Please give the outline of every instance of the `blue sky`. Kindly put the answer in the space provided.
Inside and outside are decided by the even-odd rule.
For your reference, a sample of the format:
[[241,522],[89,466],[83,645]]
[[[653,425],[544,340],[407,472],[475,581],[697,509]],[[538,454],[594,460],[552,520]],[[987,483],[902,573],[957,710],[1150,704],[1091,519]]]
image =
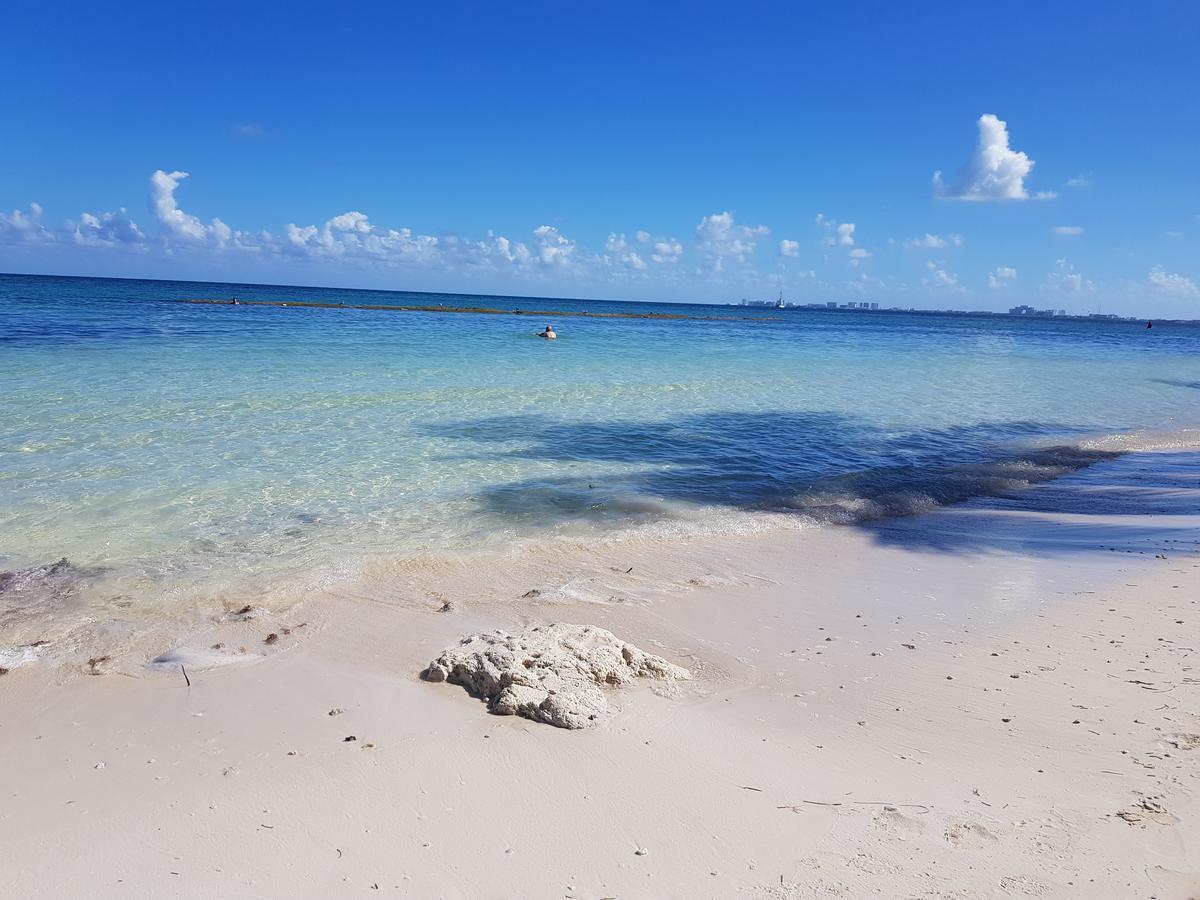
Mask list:
[[848,5],[683,4],[353,5],[124,4],[120,9],[72,3],[23,4],[10,12],[0,40],[6,74],[0,86],[0,270],[236,280],[593,297],[727,301],[778,294],[794,300],[867,299],[904,306],[1000,309],[1021,301],[1070,310],[1200,317],[1200,7],[1193,3],[863,4]]

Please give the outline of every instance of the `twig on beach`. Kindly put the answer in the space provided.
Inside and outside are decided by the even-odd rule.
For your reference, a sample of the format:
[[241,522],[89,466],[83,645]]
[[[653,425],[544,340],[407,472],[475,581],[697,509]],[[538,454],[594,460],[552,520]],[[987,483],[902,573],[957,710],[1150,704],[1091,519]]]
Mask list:
[[[842,802],[829,802],[806,800],[802,800],[801,804],[815,805],[837,807],[844,805]],[[783,805],[775,807],[778,809],[787,809],[796,812],[801,812],[801,805]]]
[[185,666],[181,663],[180,667],[183,675],[185,679],[186,684],[190,689],[190,679],[187,674]]
[[780,582],[770,578],[749,573],[742,573],[743,577],[746,577],[778,585]]
[[762,792],[763,789],[755,787],[749,786],[739,786],[741,789],[746,790],[758,792]]
[[[893,809],[904,808],[920,809],[920,814],[925,814],[931,812],[931,807],[924,804],[908,803],[895,803],[883,801],[848,801],[858,805],[875,805]],[[847,805],[843,802],[815,801],[806,799],[801,801],[802,804],[836,807]],[[797,813],[801,810],[801,805],[779,805],[776,809],[787,809]]]
[[913,808],[922,810],[921,814],[925,814],[931,811],[931,807],[921,804],[910,803],[906,804],[878,801],[852,801],[853,803],[861,805],[877,805],[894,808]]

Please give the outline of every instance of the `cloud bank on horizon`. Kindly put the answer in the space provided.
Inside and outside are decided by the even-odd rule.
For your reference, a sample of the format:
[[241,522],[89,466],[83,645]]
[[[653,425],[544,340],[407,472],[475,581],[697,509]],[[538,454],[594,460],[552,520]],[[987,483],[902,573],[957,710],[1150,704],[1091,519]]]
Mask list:
[[[902,305],[952,305],[966,296],[993,296],[1023,284],[1015,267],[992,251],[972,283],[952,270],[968,242],[961,233],[922,233],[865,242],[859,224],[816,213],[811,235],[791,234],[772,244],[774,252],[760,253],[760,246],[773,230],[765,224],[742,224],[729,209],[701,215],[688,243],[674,235],[612,230],[603,244],[590,249],[548,223],[516,238],[491,231],[475,238],[417,233],[407,227],[381,227],[358,209],[340,213],[319,224],[286,223],[280,230],[239,231],[217,216],[206,222],[182,208],[178,195],[190,173],[159,168],[149,178],[148,208],[156,229],[143,229],[123,207],[111,212],[85,213],[50,227],[38,202],[0,215],[0,261],[37,263],[39,251],[125,254],[124,259],[169,261],[212,270],[212,277],[252,281],[254,272],[290,272],[302,264],[303,277],[346,281],[424,275],[421,288],[545,291],[573,290],[595,296],[619,296],[634,286],[667,297],[685,297],[701,285],[725,292],[724,299],[791,289],[802,299],[870,295]],[[937,170],[932,180],[933,200],[993,203],[1055,200],[1057,193],[1026,186],[1036,163],[1027,153],[1012,148],[1007,123],[990,112],[979,117],[977,146],[950,181]],[[1086,277],[1060,255],[1040,279],[1030,279],[1026,290],[1066,307],[1105,293],[1175,303],[1200,299],[1200,289],[1191,277],[1156,264],[1142,274],[1106,285]],[[870,269],[893,250],[902,255],[930,255],[906,275]],[[1053,238],[1080,238],[1087,231],[1082,225],[1054,225],[1048,229]],[[1069,188],[1091,187],[1091,178],[1080,175],[1065,182]]]

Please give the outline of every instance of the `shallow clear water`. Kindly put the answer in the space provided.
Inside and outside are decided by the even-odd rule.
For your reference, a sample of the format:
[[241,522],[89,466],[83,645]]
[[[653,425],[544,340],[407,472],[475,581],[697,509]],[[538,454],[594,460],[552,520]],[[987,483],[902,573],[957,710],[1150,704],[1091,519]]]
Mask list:
[[[68,558],[77,567],[102,567],[129,591],[236,590],[240,576],[303,578],[305,572],[345,571],[370,554],[412,554],[654,523],[683,530],[762,510],[788,510],[816,522],[909,511],[1072,469],[1091,457],[1029,455],[1027,447],[1073,444],[1114,433],[1175,431],[1200,426],[1200,327],[1116,323],[811,312],[763,313],[716,308],[168,282],[0,276],[0,569],[18,570]],[[556,343],[536,339],[543,317],[180,304],[179,298],[245,299],[725,315],[778,315],[774,322],[561,318]]]

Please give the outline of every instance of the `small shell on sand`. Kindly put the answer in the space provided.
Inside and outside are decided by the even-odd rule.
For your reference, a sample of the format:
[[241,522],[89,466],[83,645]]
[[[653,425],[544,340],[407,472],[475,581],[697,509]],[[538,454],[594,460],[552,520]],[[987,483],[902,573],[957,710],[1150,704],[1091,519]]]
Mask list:
[[421,674],[427,681],[445,681],[463,686],[470,694],[487,700],[489,711],[502,715],[517,715],[563,728],[577,729],[591,726],[611,712],[603,686],[620,687],[639,677],[668,680],[690,679],[689,671],[622,641],[604,628],[564,624],[530,626],[515,635],[501,631],[467,636],[457,647],[447,649]]

